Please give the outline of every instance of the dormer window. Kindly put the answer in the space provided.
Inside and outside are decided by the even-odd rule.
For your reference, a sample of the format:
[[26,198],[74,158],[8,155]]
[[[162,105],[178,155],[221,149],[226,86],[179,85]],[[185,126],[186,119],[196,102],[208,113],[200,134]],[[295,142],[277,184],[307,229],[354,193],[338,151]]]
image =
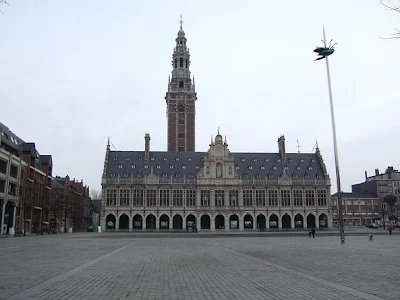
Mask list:
[[288,166],[285,166],[284,169],[287,170],[288,170]]
[[140,162],[142,159],[142,157],[137,158],[139,159]]
[[182,169],[186,169],[186,165],[182,165]]
[[296,170],[300,170],[300,166],[298,166],[297,165]]
[[265,166],[262,165],[260,168],[261,170],[265,170]]
[[295,174],[293,174],[293,178],[297,178],[297,175]]
[[166,178],[167,176],[166,172],[165,174],[164,172],[162,175],[163,178]]
[[245,173],[243,173],[243,178],[248,178],[248,175]]
[[310,166],[309,165],[308,170],[312,170],[312,167]]
[[130,167],[133,169],[137,168],[136,167],[134,164]]
[[179,161],[179,157],[176,157],[176,161]]
[[292,161],[291,157],[290,159],[289,157],[288,162],[291,163]]
[[266,157],[265,162],[269,162],[269,159],[267,158]]
[[257,162],[257,158],[253,158],[253,162]]
[[188,178],[193,178],[193,174],[191,173],[189,173],[188,176]]
[[274,176],[272,174],[268,174],[268,178],[272,178]]
[[248,169],[251,170],[252,170],[252,166],[248,166]]
[[166,161],[167,161],[167,157],[164,157],[163,160]]
[[315,159],[314,158],[310,161],[313,163],[315,163]]
[[282,160],[279,158],[278,157],[277,162],[280,162]]
[[117,158],[118,157],[114,156],[114,160],[117,160]]
[[173,165],[169,165],[169,168],[172,169],[173,169]]
[[137,175],[138,178],[142,177],[142,175],[143,174],[139,173]]
[[197,165],[196,164],[195,169],[199,169],[199,166]]
[[127,159],[129,162],[130,158],[131,157],[126,157],[126,161]]
[[245,158],[241,158],[241,161],[244,162],[245,160]]
[[147,169],[148,169],[148,165],[144,165],[144,168]]
[[277,168],[274,164],[273,169],[274,170],[278,169]]
[[159,169],[162,167],[159,165],[157,165],[156,168]]
[[151,160],[154,161],[154,157],[151,157]]
[[303,163],[304,161],[304,159],[300,159],[300,162]]
[[128,173],[124,173],[123,177],[127,178],[129,175]]
[[258,174],[256,174],[256,178],[259,179],[260,177],[260,175]]
[[120,163],[119,165],[119,169],[122,169],[122,165]]
[[317,173],[316,176],[317,180],[318,179],[321,177],[319,173]]
[[115,177],[115,173],[111,173],[110,175],[111,177]]
[[188,161],[191,161],[192,160],[190,156],[188,159]]

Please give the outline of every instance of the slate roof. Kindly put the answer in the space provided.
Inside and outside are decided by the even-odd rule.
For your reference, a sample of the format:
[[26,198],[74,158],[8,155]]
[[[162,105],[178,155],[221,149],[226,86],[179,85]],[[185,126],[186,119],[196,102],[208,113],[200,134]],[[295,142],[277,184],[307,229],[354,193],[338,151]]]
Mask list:
[[[150,160],[144,160],[144,151],[109,151],[106,173],[106,177],[111,178],[115,177],[128,178],[132,177],[137,178],[144,177],[152,172],[156,176],[167,178],[196,178],[198,172],[203,166],[203,158],[208,154],[205,152],[174,152],[156,151],[150,152]],[[286,160],[281,160],[279,153],[240,153],[230,152],[234,159],[236,168],[238,173],[241,178],[277,179],[284,174],[290,177],[300,179],[327,179],[324,173],[317,155],[312,153],[286,153]]]
[[1,143],[5,145],[9,148],[13,150],[14,153],[19,153],[21,152],[21,148],[24,141],[16,135],[6,126],[2,123],[0,121],[0,127]]
[[48,165],[50,163],[52,156],[50,155],[40,155],[40,159],[42,163],[43,164]]
[[[354,193],[346,192],[342,192],[341,194],[343,198],[375,198],[377,197],[369,193],[360,193],[356,192]],[[334,193],[334,194],[330,196],[333,198],[337,198],[338,194],[339,193]]]

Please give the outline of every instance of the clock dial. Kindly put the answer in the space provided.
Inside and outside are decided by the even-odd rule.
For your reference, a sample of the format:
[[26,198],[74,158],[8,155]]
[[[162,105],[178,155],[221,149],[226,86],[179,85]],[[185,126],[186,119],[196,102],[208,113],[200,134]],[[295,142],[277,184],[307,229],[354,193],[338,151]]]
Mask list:
[[184,112],[186,110],[186,106],[183,104],[179,104],[178,107],[178,111],[180,112]]

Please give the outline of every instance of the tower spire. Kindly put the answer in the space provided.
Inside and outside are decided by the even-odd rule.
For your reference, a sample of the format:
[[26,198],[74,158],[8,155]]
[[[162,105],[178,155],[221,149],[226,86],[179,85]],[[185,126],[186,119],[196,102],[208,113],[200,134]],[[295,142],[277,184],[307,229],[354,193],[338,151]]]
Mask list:
[[183,17],[181,12],[180,17],[180,22],[179,20],[180,25],[180,29],[182,30],[183,24]]

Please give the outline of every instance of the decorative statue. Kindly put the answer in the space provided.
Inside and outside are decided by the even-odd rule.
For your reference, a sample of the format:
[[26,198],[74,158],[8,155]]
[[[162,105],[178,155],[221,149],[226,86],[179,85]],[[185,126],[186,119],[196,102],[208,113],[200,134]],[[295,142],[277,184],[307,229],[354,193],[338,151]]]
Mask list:
[[217,178],[221,178],[222,176],[222,169],[221,165],[217,165],[216,172],[216,176]]

